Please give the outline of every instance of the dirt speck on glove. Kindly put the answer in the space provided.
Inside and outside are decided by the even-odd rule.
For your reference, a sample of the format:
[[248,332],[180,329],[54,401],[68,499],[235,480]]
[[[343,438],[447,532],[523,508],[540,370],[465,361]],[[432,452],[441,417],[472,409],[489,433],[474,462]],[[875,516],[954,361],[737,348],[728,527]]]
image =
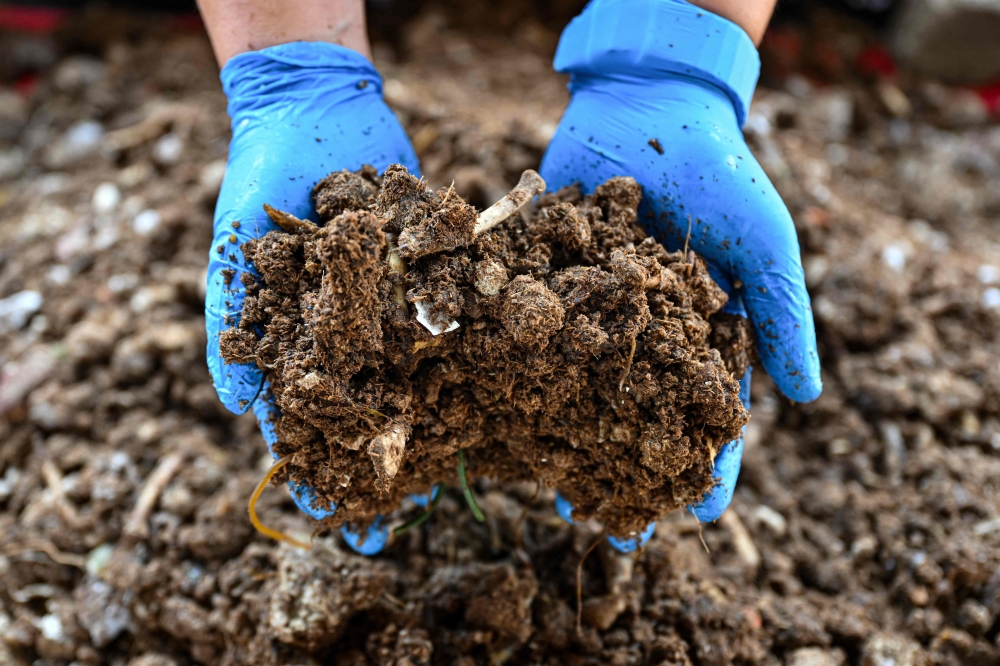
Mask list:
[[[695,253],[668,252],[636,224],[641,189],[631,178],[613,178],[585,197],[574,187],[542,197],[534,209],[522,211],[478,239],[471,236],[477,212],[449,189],[432,192],[400,166],[391,166],[379,180],[371,169],[331,174],[313,191],[322,224],[312,234],[275,231],[242,247],[262,278],[245,280],[247,295],[240,322],[222,336],[222,354],[229,362],[255,361],[268,375],[280,413],[276,454],[295,454],[287,474],[316,488],[317,501],[339,507],[329,524],[364,524],[396,508],[408,493],[426,494],[435,483],[456,484],[457,450],[467,450],[470,474],[506,481],[537,480],[560,491],[576,508],[576,517],[598,517],[615,535],[628,536],[675,508],[699,501],[714,485],[712,457],[722,443],[738,437],[749,416],[740,401],[738,380],[748,365],[752,339],[744,320],[717,314],[727,299]],[[459,323],[457,329],[434,336],[415,319],[418,301],[437,324]],[[392,252],[409,262],[404,276],[389,266]]]

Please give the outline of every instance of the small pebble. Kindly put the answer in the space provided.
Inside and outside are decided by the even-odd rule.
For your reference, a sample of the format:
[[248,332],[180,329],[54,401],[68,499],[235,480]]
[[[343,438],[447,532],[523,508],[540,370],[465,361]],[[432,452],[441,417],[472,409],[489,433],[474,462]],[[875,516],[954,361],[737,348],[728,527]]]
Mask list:
[[99,185],[95,190],[92,199],[92,205],[96,213],[102,215],[108,215],[115,212],[121,202],[122,198],[121,192],[114,183],[106,182]]
[[1000,270],[996,266],[985,264],[978,267],[976,274],[978,279],[981,283],[986,285],[995,284],[1000,281]]
[[750,517],[750,522],[755,525],[763,525],[771,532],[773,536],[780,538],[787,533],[787,522],[783,515],[765,505],[759,505],[753,511]]
[[88,151],[97,147],[103,135],[103,127],[99,122],[90,120],[78,122],[69,128],[64,136],[64,140],[68,148],[73,152]]
[[162,165],[172,165],[178,162],[183,152],[184,146],[183,139],[175,133],[170,132],[161,137],[156,143],[153,148],[153,157],[155,161]]
[[114,548],[114,544],[106,543],[98,546],[89,552],[86,559],[86,570],[91,576],[99,577],[102,572],[110,561]]
[[985,308],[996,310],[1000,310],[1000,289],[994,287],[990,287],[983,291],[981,302]]
[[216,160],[205,165],[201,170],[199,174],[199,184],[208,195],[217,196],[220,190],[225,174],[226,168],[226,164],[225,160]]
[[47,273],[47,277],[50,282],[56,285],[64,285],[68,283],[71,277],[71,271],[68,265],[59,264],[50,267]]
[[950,245],[950,238],[946,233],[936,230],[925,220],[917,219],[910,222],[910,229],[916,239],[926,245],[934,252],[943,252],[949,249]]
[[161,221],[160,213],[154,209],[146,209],[138,214],[132,221],[132,230],[141,235],[148,235],[157,229]]
[[20,470],[14,467],[8,467],[4,475],[0,480],[0,501],[5,501],[10,497],[13,492],[15,484],[17,483],[21,475]]
[[0,333],[5,333],[23,328],[34,314],[42,307],[43,297],[39,292],[31,290],[24,290],[0,300]]
[[898,245],[889,245],[882,250],[881,257],[882,261],[895,272],[901,272],[905,266],[906,262],[906,255],[902,247]]
[[56,642],[61,642],[66,639],[63,625],[59,617],[53,614],[47,614],[36,621],[36,625],[46,639]]
[[122,293],[133,289],[139,284],[139,277],[134,274],[118,274],[110,277],[107,282],[108,288],[114,293]]

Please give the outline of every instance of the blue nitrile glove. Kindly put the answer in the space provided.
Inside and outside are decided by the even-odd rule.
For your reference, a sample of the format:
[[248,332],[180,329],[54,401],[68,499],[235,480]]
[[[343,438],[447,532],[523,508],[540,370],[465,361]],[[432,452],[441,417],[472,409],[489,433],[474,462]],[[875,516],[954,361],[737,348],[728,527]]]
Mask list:
[[[277,440],[271,421],[276,409],[268,391],[262,392],[263,372],[253,364],[226,364],[219,355],[219,334],[238,321],[245,294],[240,278],[242,272],[256,273],[245,261],[239,246],[251,238],[259,237],[276,228],[261,207],[266,203],[299,217],[317,220],[310,197],[314,184],[331,172],[346,168],[354,171],[367,163],[381,171],[393,163],[403,163],[411,172],[418,173],[418,161],[402,127],[382,99],[382,80],[372,64],[360,54],[340,46],[319,42],[294,42],[234,56],[222,69],[221,78],[233,127],[228,163],[216,207],[206,295],[207,361],[220,399],[231,412],[244,413],[252,404],[270,449]],[[375,523],[359,546],[360,536],[344,529],[345,540],[357,551],[369,555],[382,549],[388,535],[382,520]],[[314,507],[315,495],[310,487],[292,485],[292,496],[301,510],[318,520],[333,514],[334,507]],[[226,286],[222,270],[235,269],[237,273]]]
[[[698,505],[688,508],[700,522],[711,522],[718,518],[731,502],[735,485],[741,466],[741,459],[744,447],[744,440],[742,434],[739,438],[725,444],[716,456],[714,463],[714,474],[720,482],[710,491]],[[618,551],[624,553],[633,552],[647,543],[655,531],[655,523],[651,523],[644,530],[633,537],[626,539],[609,536],[608,541]],[[570,502],[557,492],[555,506],[558,514],[568,523],[574,523],[573,515],[574,509]],[[748,368],[740,383],[740,397],[746,409],[750,410],[750,389],[752,368]]]
[[[759,357],[779,389],[792,400],[807,402],[818,397],[822,389],[813,320],[793,222],[780,197],[749,150],[741,132],[759,72],[759,56],[749,36],[736,24],[681,0],[593,0],[563,32],[555,59],[556,70],[570,73],[572,99],[542,162],[541,174],[551,189],[579,182],[586,193],[612,176],[634,176],[645,191],[639,218],[667,248],[682,249],[690,233],[690,246],[707,260],[712,277],[731,295],[725,311],[750,317],[755,327]],[[738,474],[743,445],[739,439],[720,450],[714,467],[721,484],[693,512],[702,520],[715,520],[728,506]],[[746,403],[749,397],[749,375],[741,384]]]

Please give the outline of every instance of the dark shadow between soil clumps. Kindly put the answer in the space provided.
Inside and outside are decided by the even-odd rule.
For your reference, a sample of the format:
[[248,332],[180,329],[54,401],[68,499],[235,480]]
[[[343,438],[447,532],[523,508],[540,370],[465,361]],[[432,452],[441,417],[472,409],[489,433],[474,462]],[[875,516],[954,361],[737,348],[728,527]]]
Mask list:
[[[668,252],[636,223],[641,189],[631,178],[613,178],[585,197],[574,187],[541,197],[532,211],[523,210],[479,238],[472,237],[477,211],[446,188],[436,193],[396,164],[379,179],[373,169],[333,173],[317,185],[313,194],[321,225],[290,222],[241,248],[260,274],[239,276],[248,293],[239,323],[223,335],[222,353],[227,362],[253,362],[267,372],[280,413],[276,454],[295,454],[286,475],[315,487],[317,502],[337,504],[329,525],[364,524],[395,509],[408,493],[426,494],[435,483],[456,484],[457,451],[465,449],[471,474],[508,482],[535,480],[559,490],[576,508],[576,517],[598,517],[613,535],[628,536],[675,508],[699,501],[714,484],[712,459],[722,444],[737,437],[749,417],[737,395],[752,341],[745,320],[718,312],[727,299],[695,253]],[[431,325],[446,331],[436,337],[416,319],[418,303]]]

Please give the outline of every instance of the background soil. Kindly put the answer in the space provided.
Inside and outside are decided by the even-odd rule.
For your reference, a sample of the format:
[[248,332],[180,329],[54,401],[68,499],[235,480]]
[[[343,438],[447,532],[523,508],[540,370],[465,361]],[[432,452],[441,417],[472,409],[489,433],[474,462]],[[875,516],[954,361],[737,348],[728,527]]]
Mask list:
[[[993,664],[1000,662],[1000,228],[1000,131],[965,92],[900,75],[879,77],[853,67],[871,39],[864,28],[828,18],[773,31],[766,46],[767,82],[758,92],[746,132],[793,213],[801,238],[823,354],[825,393],[813,405],[789,405],[758,372],[743,472],[732,508],[717,524],[700,526],[683,512],[668,516],[636,562],[597,548],[583,567],[583,627],[575,633],[576,564],[599,534],[594,524],[566,525],[554,515],[550,491],[477,484],[488,521],[477,525],[453,491],[430,520],[375,559],[358,558],[327,536],[304,553],[253,534],[244,502],[269,462],[252,417],[232,418],[219,406],[205,369],[202,297],[211,215],[226,153],[229,123],[205,37],[161,32],[161,22],[64,42],[38,38],[2,42],[5,66],[43,68],[42,76],[0,90],[0,502],[0,663],[161,665],[190,663],[509,664]],[[388,98],[407,127],[433,186],[450,184],[479,206],[500,197],[524,168],[536,166],[566,101],[564,82],[548,65],[558,32],[524,16],[493,37],[456,29],[455,13],[422,11],[376,51]],[[268,490],[260,507],[268,522],[304,536],[312,529],[279,488]],[[810,47],[788,50],[789,34]]]

